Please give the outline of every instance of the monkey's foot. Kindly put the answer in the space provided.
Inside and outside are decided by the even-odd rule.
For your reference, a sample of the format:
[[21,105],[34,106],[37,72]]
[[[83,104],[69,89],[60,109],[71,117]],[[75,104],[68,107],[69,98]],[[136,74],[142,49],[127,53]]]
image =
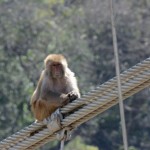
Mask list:
[[62,118],[62,114],[61,114],[59,109],[57,109],[53,114],[52,112],[51,116],[43,120],[43,123],[46,124],[49,130],[49,131],[53,133],[61,128],[61,121],[63,117]]

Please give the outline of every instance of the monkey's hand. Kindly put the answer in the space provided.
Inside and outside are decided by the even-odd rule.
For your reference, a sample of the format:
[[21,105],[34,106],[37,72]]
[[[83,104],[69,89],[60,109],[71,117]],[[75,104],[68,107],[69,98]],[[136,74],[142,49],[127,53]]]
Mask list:
[[61,94],[60,96],[61,100],[60,104],[61,102],[61,106],[63,106],[69,103],[69,99],[68,94]]
[[69,102],[71,102],[78,98],[78,93],[75,91],[71,91],[69,94],[68,92]]

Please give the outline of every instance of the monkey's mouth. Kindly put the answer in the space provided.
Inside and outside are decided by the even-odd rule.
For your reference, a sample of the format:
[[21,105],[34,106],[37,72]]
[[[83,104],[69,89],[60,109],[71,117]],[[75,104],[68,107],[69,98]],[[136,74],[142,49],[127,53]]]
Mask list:
[[52,77],[55,78],[62,78],[63,76],[59,74],[56,74]]

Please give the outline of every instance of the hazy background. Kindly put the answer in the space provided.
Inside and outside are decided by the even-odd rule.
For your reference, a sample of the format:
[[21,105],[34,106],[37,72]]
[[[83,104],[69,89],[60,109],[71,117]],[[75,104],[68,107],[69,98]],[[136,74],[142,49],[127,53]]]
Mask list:
[[[115,76],[114,58],[112,44],[112,40],[110,16],[109,0],[22,0],[0,0],[0,138],[1,140],[30,124],[34,121],[29,105],[29,101],[43,67],[43,61],[46,56],[51,53],[61,53],[65,55],[69,63],[69,67],[75,72],[79,82],[81,93],[84,94],[100,84]],[[115,10],[115,17],[117,32],[121,71],[125,70],[150,56],[150,0],[114,0]],[[104,113],[85,123],[74,132],[72,140],[66,145],[65,150],[122,150],[122,140],[119,111],[117,105]],[[131,97],[125,101],[125,111],[129,145],[131,150],[150,150],[150,92],[148,88]],[[41,150],[58,150],[58,142],[54,141],[42,147]]]

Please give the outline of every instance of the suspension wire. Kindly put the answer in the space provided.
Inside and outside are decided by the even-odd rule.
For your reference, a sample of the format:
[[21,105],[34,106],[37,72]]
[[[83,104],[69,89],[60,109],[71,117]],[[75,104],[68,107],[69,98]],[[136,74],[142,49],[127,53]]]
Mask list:
[[60,150],[64,150],[64,144],[65,140],[61,140]]
[[119,105],[121,120],[122,131],[123,137],[124,150],[128,150],[128,146],[127,135],[126,129],[125,116],[123,103],[122,92],[121,86],[120,73],[119,61],[118,50],[117,38],[115,25],[114,16],[113,0],[110,0],[110,6],[111,20],[112,30],[113,42],[113,46],[115,58],[115,63],[116,73],[117,79],[118,91],[119,101]]

